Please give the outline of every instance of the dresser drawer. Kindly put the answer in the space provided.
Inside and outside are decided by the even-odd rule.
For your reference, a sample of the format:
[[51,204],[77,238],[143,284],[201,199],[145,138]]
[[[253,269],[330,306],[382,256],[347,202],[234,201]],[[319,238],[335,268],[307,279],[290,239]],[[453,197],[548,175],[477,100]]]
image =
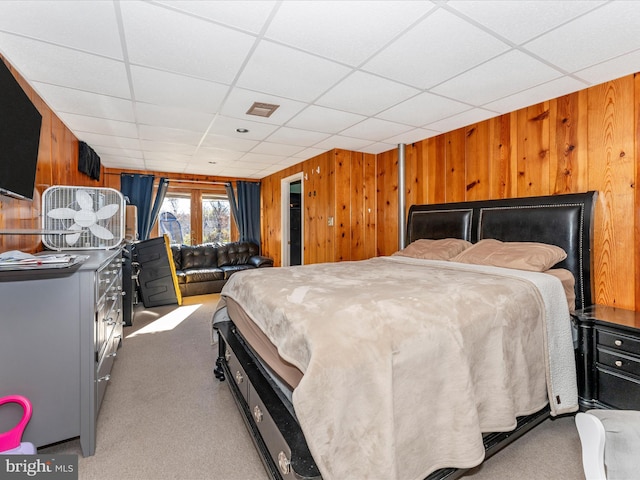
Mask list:
[[264,404],[251,384],[249,384],[249,400],[248,405],[250,412],[263,440],[267,446],[273,460],[284,480],[299,478],[295,475],[291,461],[291,450],[285,439]]
[[603,346],[609,347],[611,349],[617,350],[637,355],[640,355],[640,340],[632,337],[613,332],[606,330],[598,329],[597,340],[598,347]]
[[598,347],[597,352],[597,362],[602,365],[609,367],[610,369],[635,375],[640,378],[640,358],[627,355],[623,353],[605,348]]
[[598,400],[603,403],[614,408],[629,410],[640,410],[640,381],[616,374],[615,372],[610,372],[599,367],[597,370]]
[[99,411],[106,389],[111,377],[111,370],[117,354],[117,351],[122,337],[121,328],[114,330],[113,334],[105,343],[105,349],[96,368],[96,381],[97,385],[96,392],[97,411]]
[[225,358],[228,364],[232,378],[228,380],[233,382],[237,385],[241,392],[244,400],[248,402],[249,388],[249,380],[244,370],[232,350],[227,345],[225,353]]

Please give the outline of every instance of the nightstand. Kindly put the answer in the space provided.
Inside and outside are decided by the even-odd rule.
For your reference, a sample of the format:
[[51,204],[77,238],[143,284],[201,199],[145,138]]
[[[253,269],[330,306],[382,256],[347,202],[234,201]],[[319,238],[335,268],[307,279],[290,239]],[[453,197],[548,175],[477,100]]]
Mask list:
[[640,312],[599,305],[594,305],[575,312],[574,318],[578,331],[578,344],[576,352],[578,387],[581,409],[604,408],[640,410]]

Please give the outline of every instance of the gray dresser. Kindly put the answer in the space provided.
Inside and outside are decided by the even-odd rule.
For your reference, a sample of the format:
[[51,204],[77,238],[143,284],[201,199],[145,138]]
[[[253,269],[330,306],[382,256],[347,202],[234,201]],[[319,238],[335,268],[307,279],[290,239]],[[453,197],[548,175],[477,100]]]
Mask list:
[[[65,252],[88,257],[78,268],[19,272],[14,275],[10,272],[0,271],[0,396],[19,394],[28,397],[33,405],[33,414],[22,438],[38,447],[80,436],[83,456],[94,455],[96,446],[96,423],[102,400],[111,378],[111,368],[123,339],[122,296],[122,258],[120,249]],[[18,421],[21,414],[20,406],[6,403],[0,410],[0,432],[10,430]]]

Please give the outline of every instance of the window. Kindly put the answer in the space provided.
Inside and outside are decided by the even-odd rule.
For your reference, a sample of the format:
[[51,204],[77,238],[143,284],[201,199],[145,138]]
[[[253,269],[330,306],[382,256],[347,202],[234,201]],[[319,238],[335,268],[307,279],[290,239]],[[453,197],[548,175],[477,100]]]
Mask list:
[[202,242],[207,243],[211,242],[216,243],[225,243],[230,242],[231,233],[230,230],[230,206],[226,195],[203,193],[202,196]]
[[182,193],[172,192],[166,194],[159,214],[158,221],[159,233],[168,235],[171,243],[184,244],[190,245],[192,240],[191,231],[191,197],[190,193]]

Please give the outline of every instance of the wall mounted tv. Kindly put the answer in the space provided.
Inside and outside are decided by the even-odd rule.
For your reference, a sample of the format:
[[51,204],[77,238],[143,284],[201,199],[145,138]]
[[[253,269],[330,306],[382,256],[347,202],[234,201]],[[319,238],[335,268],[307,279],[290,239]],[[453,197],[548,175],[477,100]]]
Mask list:
[[19,198],[33,200],[42,117],[0,57],[0,194],[8,195]]

